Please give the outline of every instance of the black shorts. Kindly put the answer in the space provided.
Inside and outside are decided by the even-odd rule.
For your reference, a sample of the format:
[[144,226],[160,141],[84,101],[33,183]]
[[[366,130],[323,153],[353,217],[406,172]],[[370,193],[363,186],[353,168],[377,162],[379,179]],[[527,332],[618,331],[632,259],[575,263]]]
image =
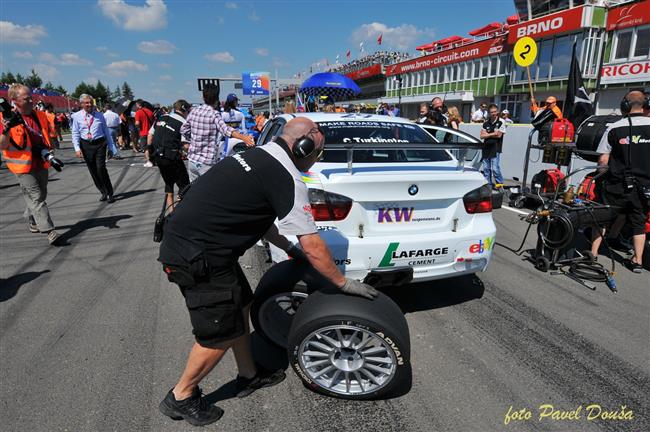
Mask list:
[[165,193],[174,193],[174,185],[176,184],[180,191],[189,184],[189,178],[187,170],[182,160],[170,160],[156,156],[154,160],[159,169],[165,185]]
[[179,285],[181,292],[185,298],[196,341],[203,347],[212,348],[219,348],[221,343],[237,338],[245,334],[247,327],[246,318],[243,313],[243,308],[251,303],[253,299],[253,294],[250,286],[239,264],[236,262],[228,266],[213,267],[205,270],[204,275],[184,267],[163,265],[165,271],[168,275],[169,280]]
[[629,226],[633,235],[645,234],[645,223],[647,219],[649,210],[647,200],[642,199],[638,190],[638,186],[634,190],[627,194],[624,193],[623,185],[617,183],[613,184],[604,183],[602,190],[602,199],[603,203],[614,207],[617,213],[626,215],[626,222]]

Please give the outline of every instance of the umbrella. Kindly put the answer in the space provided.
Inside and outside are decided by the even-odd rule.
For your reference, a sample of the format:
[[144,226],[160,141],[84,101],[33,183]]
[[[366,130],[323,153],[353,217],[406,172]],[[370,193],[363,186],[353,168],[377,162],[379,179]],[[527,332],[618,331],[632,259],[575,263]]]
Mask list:
[[344,75],[333,73],[318,73],[313,75],[305,81],[303,83],[300,89],[300,92],[310,96],[328,96],[335,100],[343,100],[360,93],[361,91],[358,85],[350,78]]
[[136,102],[126,98],[121,98],[115,102],[115,111],[118,115],[124,113],[125,111],[128,112],[132,110],[133,104]]

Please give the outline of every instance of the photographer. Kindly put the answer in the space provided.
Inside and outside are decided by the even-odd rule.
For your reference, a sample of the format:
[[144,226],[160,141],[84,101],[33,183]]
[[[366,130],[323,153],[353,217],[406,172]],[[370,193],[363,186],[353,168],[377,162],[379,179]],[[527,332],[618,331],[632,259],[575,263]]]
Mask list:
[[439,97],[434,97],[431,102],[430,113],[431,122],[435,125],[442,126],[448,126],[448,121],[447,108],[444,104],[443,100]]
[[48,243],[55,245],[60,236],[55,230],[46,202],[48,177],[48,168],[52,165],[57,171],[61,171],[63,163],[52,155],[50,139],[51,133],[48,119],[45,113],[33,109],[31,90],[22,84],[13,84],[8,91],[8,95],[15,107],[15,112],[6,100],[2,99],[1,104],[0,148],[2,152],[2,156],[7,166],[16,176],[20,185],[23,196],[27,205],[25,212],[30,232],[47,234]]
[[[644,116],[644,108],[649,108],[649,101],[642,90],[630,90],[621,103],[621,110],[626,117],[612,124],[600,143],[597,151],[601,154],[599,158],[599,165],[608,165],[610,170],[605,174],[602,190],[602,202],[620,210],[620,214],[626,216],[627,225],[632,229],[634,254],[626,264],[631,271],[638,273],[643,272],[642,261],[645,237],[645,223],[649,209],[650,193],[650,118]],[[592,253],[597,257],[602,238],[597,232],[592,244]]]

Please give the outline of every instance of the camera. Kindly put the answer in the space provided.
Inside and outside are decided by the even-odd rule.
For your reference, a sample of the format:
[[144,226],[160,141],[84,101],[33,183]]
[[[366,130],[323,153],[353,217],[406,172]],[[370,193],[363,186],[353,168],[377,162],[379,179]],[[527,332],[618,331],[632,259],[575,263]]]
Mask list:
[[0,97],[0,113],[2,113],[3,119],[8,122],[6,129],[8,130],[18,125],[22,124],[23,120],[20,114],[14,111],[12,105],[4,98]]
[[59,159],[54,156],[51,152],[46,149],[42,149],[40,154],[42,158],[45,162],[49,162],[54,169],[58,172],[61,172],[64,165],[64,163]]

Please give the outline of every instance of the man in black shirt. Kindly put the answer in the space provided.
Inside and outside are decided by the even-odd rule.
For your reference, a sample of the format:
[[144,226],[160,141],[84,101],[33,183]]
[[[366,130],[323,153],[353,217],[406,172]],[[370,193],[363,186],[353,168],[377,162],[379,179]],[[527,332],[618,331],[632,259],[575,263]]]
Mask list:
[[[179,381],[160,404],[160,412],[173,418],[183,418],[194,425],[205,425],[218,420],[223,413],[222,409],[207,404],[201,397],[198,384],[214,367],[229,348],[233,349],[239,372],[236,384],[239,397],[245,397],[257,389],[274,385],[285,378],[284,371],[267,371],[254,364],[250,348],[249,323],[249,306],[254,295],[237,261],[241,255],[263,237],[295,258],[302,253],[283,236],[296,235],[310,264],[345,293],[373,298],[378,294],[372,287],[344,277],[337,268],[326,245],[318,234],[309,203],[307,188],[299,172],[308,170],[322,155],[324,137],[315,123],[301,116],[287,122],[280,137],[265,145],[224,159],[199,178],[190,188],[172,214],[166,226],[159,257],[170,280],[178,284],[186,301],[196,341],[189,355],[186,368]],[[312,140],[311,145],[304,145],[306,140]],[[273,224],[277,217],[278,227]]]
[[502,151],[503,136],[506,134],[506,126],[504,121],[499,116],[499,112],[498,108],[495,104],[491,104],[488,108],[489,116],[488,120],[484,122],[480,134],[480,138],[484,140],[484,146],[482,150],[482,161],[483,173],[489,185],[493,187],[492,177],[494,177],[496,184],[503,184],[503,178],[500,168],[500,155]]
[[[644,115],[644,107],[648,107],[648,98],[642,91],[632,90],[625,97],[621,107],[629,108],[629,114],[624,118],[612,124],[604,135],[597,150],[600,154],[599,165],[608,165],[609,169],[604,178],[602,193],[603,202],[616,208],[626,215],[627,223],[632,228],[634,255],[626,264],[635,273],[643,272],[642,261],[645,239],[645,224],[649,209],[650,191],[650,118]],[[597,256],[602,239],[599,235],[592,243],[592,253]]]

